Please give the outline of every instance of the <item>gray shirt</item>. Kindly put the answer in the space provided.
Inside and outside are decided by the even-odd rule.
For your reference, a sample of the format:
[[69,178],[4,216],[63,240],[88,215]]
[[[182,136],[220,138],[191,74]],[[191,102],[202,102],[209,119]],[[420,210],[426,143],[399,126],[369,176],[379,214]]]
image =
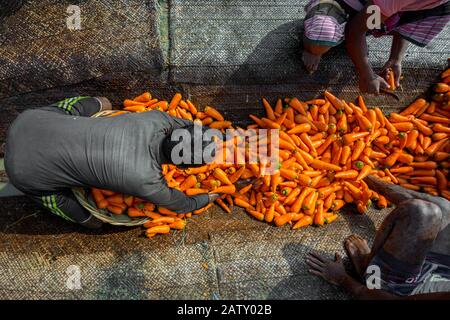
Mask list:
[[10,180],[19,190],[31,195],[37,195],[47,192],[56,192],[74,187],[93,187],[110,190],[138,197],[180,213],[189,212],[205,206],[208,202],[207,194],[190,197],[179,191],[168,187],[161,171],[161,164],[168,163],[164,156],[161,148],[163,139],[175,129],[191,124],[191,121],[171,117],[165,113],[158,111],[137,114],[131,113],[115,117],[95,118],[69,115],[44,109],[26,110],[14,121],[8,132],[5,156],[5,167]]

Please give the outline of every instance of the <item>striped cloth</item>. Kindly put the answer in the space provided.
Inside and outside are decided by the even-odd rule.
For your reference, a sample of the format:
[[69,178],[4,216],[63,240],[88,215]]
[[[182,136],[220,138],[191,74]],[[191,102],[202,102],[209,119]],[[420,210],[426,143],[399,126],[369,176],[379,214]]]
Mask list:
[[446,3],[434,8],[426,10],[422,10],[414,12],[410,11],[406,12],[399,12],[389,17],[385,22],[382,30],[374,30],[370,33],[376,37],[392,34],[393,32],[397,32],[404,38],[416,45],[422,47],[426,46],[428,44],[443,30],[450,19],[450,2]]
[[318,45],[331,46],[335,46],[339,44],[344,40],[345,28],[347,21],[347,15],[338,2],[331,0],[311,0],[305,8],[306,15],[304,23],[304,39]]
[[[305,8],[306,16],[304,23],[305,29],[305,40],[318,45],[336,46],[344,40],[345,34],[345,26],[349,18],[353,16],[362,9],[367,2],[366,0],[311,0]],[[397,32],[404,38],[418,46],[424,47],[442,31],[450,19],[450,2],[448,1],[433,8],[415,11],[398,12],[390,16],[385,22],[381,29],[377,30],[372,30],[371,34],[376,37],[387,35]],[[344,6],[347,11],[344,11],[343,4]],[[384,8],[380,8],[383,13]]]
[[402,37],[419,46],[423,47],[427,45],[432,40],[443,30],[450,19],[450,16],[443,16],[439,17],[430,17],[425,19],[418,22],[410,23],[398,26],[393,30],[398,32]]
[[365,4],[364,1],[356,0],[343,0],[344,2],[350,6],[350,7],[359,12],[360,11],[364,8]]

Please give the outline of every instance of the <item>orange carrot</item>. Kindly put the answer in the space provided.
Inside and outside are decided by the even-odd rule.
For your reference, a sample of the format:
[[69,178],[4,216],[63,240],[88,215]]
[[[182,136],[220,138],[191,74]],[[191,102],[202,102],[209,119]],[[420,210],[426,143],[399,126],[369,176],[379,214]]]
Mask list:
[[298,174],[295,171],[286,169],[279,169],[281,176],[285,178],[285,179],[292,180],[296,180],[298,178]]
[[448,186],[448,183],[446,175],[442,170],[438,170],[436,171],[437,187],[441,192],[447,190]]
[[245,194],[253,188],[253,184],[250,184],[246,186],[239,190],[240,195],[241,194]]
[[147,215],[141,210],[133,207],[129,207],[127,211],[128,215],[128,216],[133,217],[144,217]]
[[323,201],[319,200],[317,206],[317,210],[314,216],[314,220],[313,221],[315,225],[324,225],[323,208]]
[[397,130],[406,132],[414,129],[414,127],[413,123],[409,122],[395,122],[397,123],[393,123],[393,125]]
[[227,175],[223,170],[219,168],[215,168],[213,172],[214,177],[221,181],[223,183],[227,185],[232,185],[232,183],[229,179]]
[[181,230],[185,228],[186,224],[186,220],[184,220],[180,219],[180,220],[175,221],[169,224],[170,229],[172,229]]
[[416,100],[400,113],[400,115],[405,115],[414,114],[418,109],[422,107],[427,103],[425,99],[421,98],[420,98]]
[[291,129],[286,133],[291,134],[297,134],[305,132],[309,132],[311,129],[311,125],[308,123],[303,123],[298,125],[297,125]]
[[450,127],[446,126],[448,127],[441,125],[443,124],[437,123],[433,125],[433,131],[435,132],[439,132],[450,133]]
[[428,176],[424,177],[413,177],[410,179],[413,184],[426,184],[435,185],[437,184],[437,180],[436,177],[431,177]]
[[96,204],[99,209],[105,209],[109,205],[108,201],[104,198],[104,196],[100,190],[95,188],[92,188],[91,191],[92,197],[93,197]]
[[342,169],[342,168],[336,165],[326,162],[316,159],[315,159],[311,162],[310,166],[314,168],[320,170],[326,170],[337,171],[341,171]]
[[268,101],[264,98],[262,98],[263,105],[266,111],[267,118],[269,118],[271,120],[275,120],[276,118],[274,112],[274,111]]
[[411,119],[411,122],[416,126],[419,131],[423,133],[423,134],[428,136],[433,134],[433,130],[427,126],[423,124],[416,119]]
[[124,203],[124,198],[122,194],[118,194],[111,196],[105,199],[109,202],[108,203],[115,205],[122,204]]
[[363,98],[364,97],[360,96],[358,98],[358,102],[359,106],[364,114],[365,113],[367,112],[367,108]]
[[122,206],[114,205],[108,205],[107,208],[107,210],[114,214],[121,215],[119,214],[123,214],[126,208]]
[[249,209],[245,210],[251,215],[258,220],[263,221],[264,219],[264,214],[255,210]]
[[197,210],[193,211],[194,215],[195,213],[196,215],[201,213],[209,209],[213,204],[211,201],[210,203],[205,206],[204,207]]
[[310,216],[304,216],[304,217],[297,221],[292,228],[293,229],[298,229],[312,224],[313,222],[313,218]]
[[194,175],[190,175],[184,180],[180,186],[180,190],[183,191],[187,190],[185,189],[193,188],[198,181],[196,176]]
[[292,214],[288,213],[287,214],[279,216],[274,218],[274,221],[275,225],[279,227],[284,225],[292,220]]
[[169,104],[168,110],[172,110],[176,108],[181,100],[182,99],[182,95],[180,93],[176,93],[173,97]]
[[215,189],[213,192],[216,193],[234,194],[236,192],[236,188],[232,183],[231,185],[221,186]]
[[275,203],[272,203],[270,206],[269,210],[267,210],[264,216],[265,221],[269,223],[271,223],[272,222],[274,218],[275,208]]
[[295,198],[300,194],[301,190],[298,186],[297,188],[293,189],[286,198],[283,203],[285,204],[289,204],[294,201]]
[[205,114],[206,114],[216,120],[220,121],[224,121],[224,117],[222,116],[220,112],[218,112],[215,108],[208,106],[206,106],[204,110]]
[[430,145],[425,151],[426,154],[430,156],[432,156],[438,151],[447,143],[448,139],[444,139],[436,142]]
[[338,109],[342,109],[343,108],[343,104],[342,101],[332,94],[330,92],[326,91],[325,92],[324,94],[327,99],[334,107],[334,108]]
[[389,69],[388,73],[387,76],[388,74],[387,80],[391,90],[395,90],[396,89],[394,73],[392,69]]
[[[207,189],[197,188],[190,188],[185,190],[186,195],[191,196],[193,196],[201,194],[205,194],[209,192]],[[217,189],[221,188],[220,187],[214,190],[214,192],[220,193],[216,191],[218,190]]]
[[146,234],[165,234],[170,232],[170,227],[167,225],[160,225],[162,226],[157,226],[150,228],[149,227],[146,231]]
[[334,177],[337,179],[355,179],[359,175],[358,171],[352,169],[345,171],[337,172]]
[[343,141],[345,145],[349,145],[357,140],[365,137],[371,133],[367,132],[356,132],[358,133],[353,133],[345,134],[343,137]]
[[356,179],[356,181],[359,181],[363,179],[369,175],[372,169],[369,165],[365,165],[361,170],[359,173],[359,174]]

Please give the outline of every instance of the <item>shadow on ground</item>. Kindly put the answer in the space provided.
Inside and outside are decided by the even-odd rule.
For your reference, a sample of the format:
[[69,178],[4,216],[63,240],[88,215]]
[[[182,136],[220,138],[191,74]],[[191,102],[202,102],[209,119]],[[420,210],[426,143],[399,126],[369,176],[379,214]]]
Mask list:
[[[326,89],[332,87],[335,94],[340,95],[344,89],[355,84],[355,77],[348,69],[351,62],[347,55],[343,45],[336,47],[324,56],[318,71],[312,75],[307,72],[303,65],[302,54],[303,20],[296,20],[281,25],[263,37],[243,63],[228,77],[226,73],[221,79],[227,79],[214,92],[210,104],[219,108],[224,111],[226,118],[240,125],[248,123],[248,114],[253,113],[257,115],[262,115],[264,110],[261,105],[261,97],[265,97],[274,102],[278,98],[291,97],[296,96],[302,99],[306,100],[319,96]],[[206,81],[211,78],[220,79],[219,73],[223,72],[222,67],[218,67],[203,75]],[[207,85],[205,88],[195,88],[202,93],[208,89]]]
[[[297,299],[301,296],[301,299],[348,299],[349,297],[343,290],[329,284],[324,280],[313,275],[308,272],[308,267],[305,262],[306,254],[312,250],[311,248],[302,244],[290,243],[283,247],[283,258],[288,262],[292,275],[289,277],[280,281],[270,292],[267,297],[267,299],[275,300],[280,299]],[[313,251],[319,254],[331,258],[329,252],[318,250]]]
[[14,197],[10,198],[0,198],[0,207],[3,209],[0,217],[1,233],[17,235],[38,235],[42,236],[51,235],[58,235],[75,232],[88,235],[97,235],[114,234],[123,232],[129,230],[129,228],[106,225],[100,229],[96,230],[90,230],[82,227],[70,222],[65,221],[59,217],[52,214],[40,207],[36,205],[29,199],[25,197]]

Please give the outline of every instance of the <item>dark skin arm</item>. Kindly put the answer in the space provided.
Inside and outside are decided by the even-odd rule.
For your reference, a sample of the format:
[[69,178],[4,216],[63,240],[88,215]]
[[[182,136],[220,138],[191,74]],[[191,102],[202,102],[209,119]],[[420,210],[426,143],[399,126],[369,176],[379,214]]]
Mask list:
[[388,75],[388,70],[391,69],[393,70],[395,79],[394,79],[396,87],[400,87],[400,81],[402,70],[402,62],[408,48],[409,42],[402,37],[398,33],[394,33],[392,43],[390,55],[389,59],[384,66],[382,70],[381,75],[386,79]]
[[306,262],[310,268],[309,272],[322,278],[328,282],[343,288],[353,296],[358,299],[363,300],[446,300],[450,299],[450,292],[446,293],[437,293],[423,294],[401,297],[382,290],[372,289],[368,289],[365,285],[360,283],[346,273],[340,254],[336,254],[334,261],[325,258],[314,252],[310,252],[306,258]]
[[441,210],[444,214],[444,221],[442,228],[445,228],[450,222],[450,202],[442,197],[438,197],[432,196],[428,194],[415,191],[404,188],[398,185],[386,182],[375,177],[375,176],[370,175],[364,179],[367,184],[368,184],[369,188],[383,195],[391,202],[396,205],[405,200],[418,199],[428,201],[433,203],[440,207]]
[[[360,91],[379,95],[381,88],[388,89],[389,87],[388,83],[380,76],[373,71],[368,58],[368,50],[366,38],[366,34],[369,30],[367,21],[371,18],[371,14],[367,13],[367,8],[372,5],[372,1],[369,1],[365,8],[360,11],[354,18],[347,23],[346,30],[346,44],[347,50],[357,70],[359,77]],[[387,17],[381,16],[381,22],[383,22]]]

